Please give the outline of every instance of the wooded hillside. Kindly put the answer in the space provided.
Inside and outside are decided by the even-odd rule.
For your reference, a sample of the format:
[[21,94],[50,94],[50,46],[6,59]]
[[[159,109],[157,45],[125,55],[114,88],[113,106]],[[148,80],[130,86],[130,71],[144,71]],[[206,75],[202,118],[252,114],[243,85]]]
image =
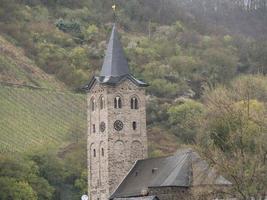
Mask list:
[[[177,148],[186,145],[196,149],[227,178],[236,184],[232,191],[235,196],[244,199],[251,197],[259,198],[267,190],[265,177],[267,176],[266,160],[267,94],[266,82],[267,64],[267,21],[266,0],[129,0],[116,0],[116,22],[132,73],[138,78],[151,84],[147,91],[147,118],[150,156],[161,156],[175,152]],[[1,128],[0,135],[2,152],[0,156],[0,199],[27,199],[34,200],[75,199],[87,191],[86,156],[86,136],[77,132],[86,128],[85,113],[80,111],[86,104],[84,95],[76,93],[101,67],[107,40],[114,20],[114,14],[111,8],[113,1],[104,0],[0,0],[0,108]],[[10,153],[10,149],[21,153]]]

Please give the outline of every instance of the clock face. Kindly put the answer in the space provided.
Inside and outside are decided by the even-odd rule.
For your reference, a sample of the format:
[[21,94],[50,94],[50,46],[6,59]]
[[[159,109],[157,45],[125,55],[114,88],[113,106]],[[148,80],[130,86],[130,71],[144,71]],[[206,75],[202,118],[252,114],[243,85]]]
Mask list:
[[119,120],[116,120],[114,123],[114,129],[118,131],[121,131],[123,128],[123,122]]
[[105,131],[106,126],[104,122],[101,122],[100,125],[100,131],[103,132]]

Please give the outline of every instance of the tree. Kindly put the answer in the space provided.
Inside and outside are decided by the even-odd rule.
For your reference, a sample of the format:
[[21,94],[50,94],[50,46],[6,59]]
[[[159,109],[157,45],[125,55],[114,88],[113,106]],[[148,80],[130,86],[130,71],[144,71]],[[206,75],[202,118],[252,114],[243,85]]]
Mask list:
[[0,199],[4,199],[8,197],[4,195],[12,196],[12,199],[30,199],[47,200],[51,200],[54,190],[49,184],[47,180],[42,177],[40,173],[39,168],[35,163],[27,159],[14,156],[13,158],[5,157],[0,157]]
[[[253,197],[256,199],[264,198],[267,190],[267,133],[267,110],[266,105],[263,101],[262,94],[256,92],[254,86],[262,87],[262,83],[267,86],[267,80],[260,76],[255,78],[247,77],[242,77],[232,82],[229,88],[221,87],[217,88],[213,91],[207,92],[204,98],[204,104],[206,105],[207,111],[203,119],[200,124],[200,133],[198,136],[198,143],[203,156],[229,179],[233,184],[233,194],[239,199],[249,199]],[[267,87],[263,93],[267,94]]]
[[85,31],[85,39],[89,41],[93,41],[96,40],[97,35],[99,34],[99,30],[98,30],[97,26],[93,25],[89,25],[87,29]]
[[238,59],[235,53],[236,52],[231,49],[221,48],[210,48],[206,50],[205,50],[203,54],[202,60],[204,61],[203,73],[207,76],[209,82],[214,84],[215,83],[219,82],[220,83],[225,83],[232,79],[236,73],[237,69]]
[[169,121],[171,125],[173,134],[174,134],[180,138],[184,143],[195,143],[195,138],[198,127],[198,121],[201,117],[204,111],[204,107],[202,104],[192,100],[186,100],[184,103],[171,106],[168,110],[169,117]]
[[150,85],[149,91],[156,96],[174,97],[178,94],[178,85],[172,83],[167,81],[164,79],[156,79],[151,82],[151,87]]
[[16,200],[37,200],[37,194],[27,182],[19,181],[13,178],[4,177],[0,177],[0,199],[3,200],[11,200],[9,199]]

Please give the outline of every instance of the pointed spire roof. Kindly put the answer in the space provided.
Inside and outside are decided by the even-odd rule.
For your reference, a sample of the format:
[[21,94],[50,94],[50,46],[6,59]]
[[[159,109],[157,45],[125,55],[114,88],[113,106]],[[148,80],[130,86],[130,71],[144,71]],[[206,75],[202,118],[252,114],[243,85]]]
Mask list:
[[109,41],[101,71],[99,76],[95,76],[91,79],[89,83],[83,86],[82,89],[85,90],[90,91],[90,90],[96,81],[97,82],[101,84],[110,85],[114,86],[125,80],[129,80],[139,87],[146,87],[149,85],[148,84],[142,81],[135,78],[130,72],[127,60],[124,53],[118,34],[116,30],[116,26],[114,23],[112,30],[111,36]]
[[118,77],[130,74],[129,66],[124,53],[116,28],[116,26],[114,23],[112,30],[111,36],[109,41],[104,60],[101,71],[100,76],[105,77]]

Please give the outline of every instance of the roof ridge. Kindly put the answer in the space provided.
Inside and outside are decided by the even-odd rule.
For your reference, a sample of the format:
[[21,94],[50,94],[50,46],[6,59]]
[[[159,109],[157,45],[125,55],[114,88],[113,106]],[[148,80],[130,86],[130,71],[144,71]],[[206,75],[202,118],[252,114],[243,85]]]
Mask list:
[[[175,169],[176,169],[178,165],[181,165],[180,167],[182,168],[184,165],[186,160],[190,159],[191,156],[190,155],[191,152],[183,152],[185,153],[181,152],[182,154],[186,154],[183,159],[179,162],[176,163],[174,167],[170,170],[170,173],[166,176],[167,177],[163,179],[165,180],[164,182],[165,182],[167,178],[168,179],[171,175],[174,170]],[[178,173],[179,175],[180,170]],[[175,154],[174,156],[176,156]],[[181,164],[182,162],[182,165]]]
[[158,159],[166,158],[171,157],[175,157],[178,153],[181,154],[185,154],[186,153],[187,154],[193,152],[191,151],[184,151],[187,150],[193,150],[189,148],[185,148],[187,149],[181,149],[181,150],[176,152],[175,154],[163,156],[156,157],[148,158],[137,160],[138,161],[144,161]]

